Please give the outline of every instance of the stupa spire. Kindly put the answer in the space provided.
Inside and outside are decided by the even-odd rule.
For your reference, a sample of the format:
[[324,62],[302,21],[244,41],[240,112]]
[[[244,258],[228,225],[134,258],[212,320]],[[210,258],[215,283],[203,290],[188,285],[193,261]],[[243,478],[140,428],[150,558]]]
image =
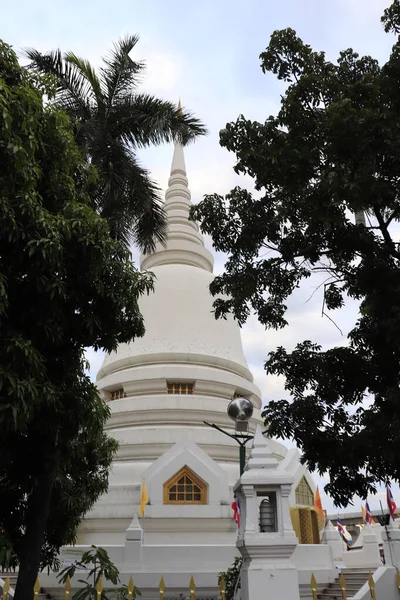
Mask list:
[[179,142],[175,142],[173,157],[171,166],[170,177],[168,183],[168,188],[165,197],[166,200],[168,200],[168,195],[171,196],[171,192],[173,193],[179,191],[172,187],[176,184],[180,184],[186,189],[186,193],[190,202],[191,195],[188,186],[188,180],[186,174],[186,167],[183,147]]
[[244,470],[255,469],[274,469],[278,467],[278,461],[274,456],[269,446],[268,441],[264,436],[259,425],[257,425],[248,462]]
[[152,254],[141,255],[141,269],[150,269],[154,267],[169,264],[183,264],[197,267],[212,272],[213,268],[213,258],[211,254],[204,246],[204,241],[196,223],[189,220],[189,212],[192,205],[186,170],[184,151],[182,144],[177,140],[174,145],[174,150],[168,186],[165,195],[164,209],[167,215],[168,233],[166,245],[157,244],[156,249]]

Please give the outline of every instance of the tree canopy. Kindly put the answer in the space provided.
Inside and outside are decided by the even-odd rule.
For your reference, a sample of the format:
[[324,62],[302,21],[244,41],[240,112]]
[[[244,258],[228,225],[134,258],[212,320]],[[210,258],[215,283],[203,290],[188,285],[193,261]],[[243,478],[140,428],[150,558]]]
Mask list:
[[97,167],[99,175],[96,193],[92,195],[92,205],[109,223],[112,236],[127,243],[134,242],[146,253],[154,248],[156,241],[164,242],[166,234],[166,220],[159,196],[159,190],[146,169],[141,166],[137,156],[138,149],[179,139],[185,144],[206,132],[204,125],[189,112],[172,103],[138,91],[138,87],[144,71],[144,63],[133,60],[130,56],[139,39],[137,35],[129,35],[119,41],[103,60],[104,66],[97,71],[86,59],[78,57],[72,52],[63,53],[59,50],[42,54],[33,48],[26,52],[31,61],[31,68],[43,74],[52,75],[56,78],[56,93],[53,101],[55,105],[64,109],[73,120],[78,145],[91,162]]
[[67,115],[57,107],[43,104],[43,93],[51,93],[51,78],[43,79],[21,68],[11,47],[0,41],[0,428],[0,526],[9,551],[0,558],[6,562],[11,556],[20,566],[15,598],[30,598],[39,566],[51,565],[61,545],[73,543],[80,519],[107,488],[108,470],[117,444],[102,431],[110,411],[85,373],[84,349],[89,346],[107,351],[144,333],[144,324],[138,305],[138,297],[152,289],[152,275],[136,271],[124,242],[113,239],[106,221],[92,207],[97,181],[96,169],[83,158],[75,143],[73,128]]
[[202,231],[211,235],[215,249],[228,254],[224,275],[216,277],[211,286],[212,294],[226,294],[230,297],[214,301],[217,318],[232,312],[241,325],[254,311],[266,329],[286,327],[286,302],[296,288],[315,272],[325,273],[324,299],[325,312],[344,308],[350,298],[359,302],[359,317],[342,345],[325,351],[313,339],[300,342],[292,352],[280,347],[269,355],[265,365],[267,373],[283,375],[290,400],[277,398],[266,406],[264,414],[270,435],[294,440],[310,469],[329,475],[330,481],[325,488],[339,507],[347,504],[356,493],[363,497],[375,491],[377,483],[400,478],[399,448],[400,442],[400,254],[399,242],[400,196],[400,2],[395,0],[381,18],[386,31],[397,34],[389,59],[382,66],[371,56],[359,56],[352,48],[340,52],[337,62],[329,62],[323,52],[315,52],[290,29],[275,31],[260,58],[262,71],[272,73],[287,85],[278,114],[261,123],[240,117],[220,132],[220,144],[236,155],[235,173],[251,175],[256,192],[237,187],[225,196],[209,195],[193,209],[192,216],[201,222]]

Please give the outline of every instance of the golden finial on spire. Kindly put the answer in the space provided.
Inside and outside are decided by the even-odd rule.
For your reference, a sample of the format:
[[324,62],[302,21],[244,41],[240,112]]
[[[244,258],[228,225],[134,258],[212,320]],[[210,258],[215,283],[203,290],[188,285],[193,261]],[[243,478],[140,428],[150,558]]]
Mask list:
[[189,588],[190,596],[190,600],[195,600],[195,583],[193,575],[192,575],[190,579]]
[[178,107],[178,115],[181,116],[183,115],[181,101],[179,98]]
[[100,576],[95,587],[96,587],[97,595],[97,600],[100,600],[102,595],[103,590],[103,586],[102,577]]
[[64,588],[65,590],[65,600],[69,600],[71,589],[71,582],[69,574],[66,579]]
[[161,576],[159,584],[159,588],[160,600],[164,600],[165,584],[163,576]]
[[128,600],[132,600],[133,599],[134,587],[134,583],[132,575],[129,580],[127,588],[128,590]]
[[9,575],[4,582],[3,587],[3,600],[7,600],[7,598],[11,585]]

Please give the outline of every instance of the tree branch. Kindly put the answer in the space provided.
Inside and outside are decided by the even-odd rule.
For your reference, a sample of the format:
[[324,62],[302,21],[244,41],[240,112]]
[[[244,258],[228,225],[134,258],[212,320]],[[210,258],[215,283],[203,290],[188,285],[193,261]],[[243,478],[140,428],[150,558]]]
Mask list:
[[[331,275],[329,277],[320,284],[317,286],[316,286],[314,290],[309,297],[305,302],[306,303],[308,303],[314,296],[319,289],[323,286],[324,286],[324,290],[327,283],[328,282],[329,282],[328,285],[336,283],[339,280],[328,281],[335,278],[333,277],[335,276]],[[325,293],[324,291],[324,295],[325,297]]]
[[385,242],[390,254],[394,257],[400,259],[400,252],[396,251],[396,246],[391,237],[389,233],[387,225],[385,223],[382,215],[377,207],[372,208],[376,217]]
[[385,225],[387,227],[389,226],[392,220],[400,214],[400,211],[398,210],[394,210],[386,222]]

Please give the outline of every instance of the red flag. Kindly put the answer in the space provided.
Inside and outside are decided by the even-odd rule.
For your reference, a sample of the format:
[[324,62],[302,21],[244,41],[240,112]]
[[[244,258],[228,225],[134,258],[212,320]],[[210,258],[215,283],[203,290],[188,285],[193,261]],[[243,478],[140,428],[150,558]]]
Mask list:
[[390,488],[387,484],[386,489],[387,503],[392,519],[395,520],[395,515],[397,508],[395,501],[394,501],[392,493]]
[[236,521],[238,527],[240,527],[240,504],[238,499],[236,498],[234,498],[231,507],[234,513],[232,518]]

